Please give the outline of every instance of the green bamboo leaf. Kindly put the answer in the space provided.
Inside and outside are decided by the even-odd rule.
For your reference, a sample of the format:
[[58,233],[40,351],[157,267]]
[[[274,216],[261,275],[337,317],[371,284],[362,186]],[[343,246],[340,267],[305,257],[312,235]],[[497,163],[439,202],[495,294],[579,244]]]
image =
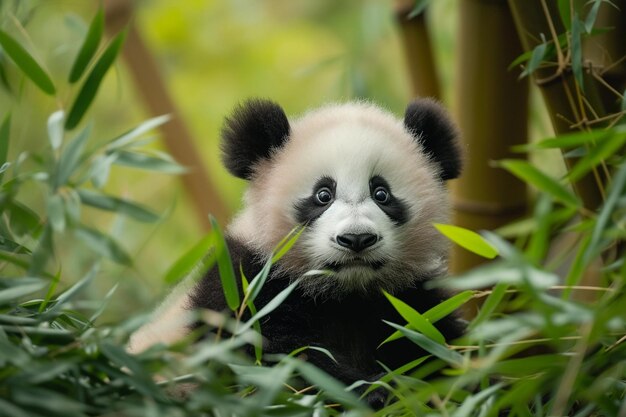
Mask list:
[[6,289],[0,290],[0,305],[14,304],[18,302],[21,298],[27,295],[32,294],[41,290],[46,286],[46,282],[42,280],[33,279],[31,280],[23,280],[23,283]]
[[471,323],[470,326],[473,329],[481,323],[486,321],[493,313],[502,300],[505,295],[509,285],[505,283],[497,283],[492,289],[492,291],[483,304],[482,304],[478,314]]
[[53,186],[55,189],[68,183],[70,177],[78,167],[80,162],[84,145],[91,133],[91,125],[87,125],[74,139],[67,144],[63,151],[55,168],[55,172],[53,178]]
[[421,14],[422,14],[432,1],[433,0],[415,0],[414,5],[414,6],[411,11],[407,16],[407,19],[411,19]]
[[326,395],[334,399],[343,405],[358,410],[362,410],[366,408],[364,404],[351,392],[341,383],[323,371],[308,362],[296,359],[287,356],[284,360],[288,363],[294,363],[302,376],[312,384],[323,390]]
[[116,212],[126,215],[142,222],[154,222],[158,220],[159,216],[148,209],[136,203],[123,199],[97,192],[84,189],[79,189],[78,194],[82,203],[94,207],[104,210]]
[[57,92],[49,76],[28,52],[14,39],[4,31],[0,30],[0,44],[6,53],[22,71],[25,75],[33,81],[45,94],[53,95]]
[[60,149],[63,139],[63,129],[64,113],[61,109],[51,114],[47,122],[48,134],[51,145],[54,150]]
[[118,263],[125,265],[132,265],[132,259],[122,247],[109,236],[95,229],[84,226],[80,226],[75,229],[75,235],[79,238],[89,247],[95,252],[101,255],[113,260]]
[[573,12],[571,29],[570,33],[571,37],[571,62],[573,74],[580,89],[584,92],[583,67],[582,45],[581,34],[582,30],[584,30],[584,26],[578,16],[577,12]]
[[585,19],[584,27],[587,34],[591,34],[593,27],[595,24],[600,5],[607,0],[594,0],[591,9],[587,15]]
[[493,396],[499,390],[504,386],[504,383],[498,383],[488,388],[481,390],[477,393],[469,396],[465,398],[462,404],[456,409],[452,415],[452,417],[470,417],[477,408],[479,404],[485,401],[489,398]]
[[99,270],[99,265],[95,264],[89,271],[86,275],[68,289],[58,296],[55,301],[53,306],[48,310],[48,313],[58,312],[65,304],[71,300],[80,292],[90,285],[93,280],[97,275]]
[[[470,299],[472,299],[476,291],[466,290],[438,304],[421,315],[431,323],[435,323],[450,314],[464,304]],[[389,342],[404,337],[400,331],[395,331],[379,345],[379,347]],[[415,330],[411,325],[405,326],[411,330]]]
[[214,265],[216,259],[215,250],[211,250],[215,245],[215,236],[213,232],[210,232],[197,243],[188,251],[175,262],[165,275],[164,281],[169,284],[173,284],[186,276],[200,265],[202,265],[198,274],[202,275]]
[[540,65],[542,63],[546,53],[548,44],[544,41],[544,42],[538,45],[533,49],[532,54],[524,71],[520,74],[520,78],[528,76],[532,74]]
[[65,130],[70,130],[76,127],[88,109],[95,96],[100,85],[105,75],[117,56],[122,46],[127,31],[123,31],[115,37],[100,57],[87,77],[80,90],[69,112],[65,125]]
[[280,292],[269,302],[264,306],[242,326],[237,330],[236,334],[241,334],[248,330],[253,324],[257,322],[262,318],[266,316],[280,306],[296,287],[298,284],[297,280],[288,286]]
[[620,150],[626,142],[626,129],[618,129],[618,130],[603,140],[597,142],[596,146],[591,147],[588,152],[569,172],[567,176],[570,181],[574,182],[578,180],[599,164]]
[[499,253],[493,246],[477,233],[457,226],[442,224],[434,224],[434,227],[445,236],[462,247],[474,253],[489,259],[495,258]]
[[222,287],[227,304],[231,310],[235,311],[240,306],[240,296],[236,281],[235,273],[230,256],[228,247],[217,221],[213,216],[210,216],[210,222],[215,236],[216,258]]
[[171,118],[170,115],[162,115],[157,117],[147,120],[125,133],[112,140],[105,148],[110,151],[121,148],[127,145],[140,136],[149,131],[168,122]]
[[422,334],[385,320],[382,320],[387,324],[400,331],[409,339],[431,354],[443,360],[448,363],[458,367],[461,367],[463,363],[463,356],[457,352],[446,347],[430,339]]
[[601,239],[606,230],[612,214],[618,205],[618,203],[624,196],[624,190],[626,190],[626,163],[623,164],[613,177],[607,193],[607,197],[599,213],[594,226],[589,243],[586,249],[583,259],[584,264],[588,264],[591,260],[593,256],[597,255],[601,250]]
[[545,174],[526,161],[518,160],[502,160],[497,163],[522,180],[540,190],[550,195],[556,199],[571,207],[580,207],[580,202],[577,197],[558,182]]
[[290,232],[287,236],[280,241],[273,252],[273,255],[271,260],[274,264],[281,259],[293,246],[297,241],[300,236],[304,230],[304,226],[298,226],[293,229]]
[[565,28],[568,32],[571,28],[572,19],[571,15],[570,2],[572,0],[558,0],[558,6],[559,14],[561,22]]
[[62,196],[58,194],[54,194],[48,199],[47,206],[47,212],[49,221],[54,231],[58,232],[62,232],[65,228],[65,213],[64,202]]
[[127,166],[140,169],[149,170],[172,174],[181,174],[187,172],[187,169],[170,158],[164,156],[158,157],[136,152],[122,151],[115,151],[110,155],[117,155],[113,162],[113,164]]
[[[614,134],[610,131],[595,129],[597,130],[575,132],[573,133],[563,134],[553,138],[544,139],[536,144],[535,148],[537,149],[574,148],[593,143]],[[615,133],[620,133],[622,130],[615,129]]]
[[91,22],[86,36],[71,68],[68,81],[72,83],[76,82],[83,74],[87,66],[96,52],[102,36],[104,27],[104,13],[102,8],[100,8]]
[[463,305],[468,301],[473,298],[477,291],[465,290],[442,302],[423,313],[423,317],[430,321],[432,323],[434,323],[449,315]]
[[253,302],[256,298],[260,292],[266,281],[270,271],[271,271],[272,261],[268,260],[264,265],[260,272],[256,275],[250,283],[246,291],[247,298],[249,302]]
[[445,344],[445,338],[433,324],[410,306],[401,300],[384,291],[383,292],[384,296],[387,298],[399,314],[406,320],[413,330],[416,330],[440,344]]
[[[4,118],[0,127],[0,165],[5,166],[8,157],[9,141],[10,137],[11,115],[10,113],[7,113]],[[4,169],[0,173],[0,183],[4,175]]]

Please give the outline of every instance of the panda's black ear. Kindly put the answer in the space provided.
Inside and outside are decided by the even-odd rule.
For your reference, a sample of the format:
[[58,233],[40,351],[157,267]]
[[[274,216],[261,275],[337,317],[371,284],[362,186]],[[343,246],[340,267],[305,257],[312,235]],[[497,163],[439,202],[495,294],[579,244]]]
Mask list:
[[441,168],[441,180],[448,180],[458,177],[461,171],[461,152],[457,129],[450,119],[446,110],[436,100],[425,98],[415,100],[408,105],[405,112],[404,124],[407,130],[420,142],[424,149]]
[[280,148],[287,139],[290,133],[290,126],[286,114],[279,105],[271,101],[263,99],[250,99],[236,107],[231,115],[225,119],[221,132],[222,141],[221,145],[223,161],[227,169],[235,176],[245,179],[251,179],[255,163],[262,159],[270,157],[273,149]]

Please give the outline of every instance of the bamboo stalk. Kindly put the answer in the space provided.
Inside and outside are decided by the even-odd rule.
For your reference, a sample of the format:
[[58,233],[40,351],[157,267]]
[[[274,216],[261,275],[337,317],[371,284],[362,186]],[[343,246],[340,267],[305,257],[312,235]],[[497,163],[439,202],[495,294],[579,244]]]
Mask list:
[[[567,63],[559,59],[558,67],[539,68],[534,75],[535,84],[539,87],[549,112],[554,130],[559,134],[574,131],[580,123],[585,124],[591,118],[587,115],[593,112],[593,117],[599,117],[607,115],[598,91],[597,83],[589,73],[585,72],[585,97],[586,103],[579,100],[580,94],[572,73],[567,67]],[[517,0],[508,0],[521,41],[526,51],[531,51],[540,41],[540,34],[554,33],[559,34],[566,31],[558,18],[552,18],[559,16],[556,2]],[[573,184],[574,189],[583,202],[584,207],[592,211],[596,209],[603,201],[603,193],[606,176],[601,170],[596,170]],[[570,168],[579,160],[575,158],[565,158],[566,165]]]
[[440,98],[440,84],[432,51],[430,38],[425,13],[421,13],[410,18],[409,15],[413,9],[414,1],[410,0],[397,0],[395,8],[396,21],[399,29],[404,49],[404,53],[412,88],[413,95],[416,96]]
[[[457,117],[467,153],[462,175],[453,185],[454,223],[473,230],[493,229],[508,223],[526,212],[528,204],[526,185],[505,171],[491,166],[491,161],[512,157],[511,146],[527,142],[528,84],[525,80],[520,80],[506,68],[522,52],[506,1],[462,0],[460,4],[460,26],[458,36],[459,51],[457,93]],[[457,273],[482,263],[483,259],[460,248],[454,248],[450,270]]]
[[209,176],[191,135],[169,93],[155,61],[132,20],[132,2],[127,0],[107,0],[105,3],[107,30],[111,32],[117,32],[124,26],[129,26],[123,51],[123,55],[135,85],[139,92],[144,104],[152,115],[171,114],[171,120],[160,128],[162,133],[165,144],[172,156],[180,163],[190,169],[189,173],[181,176],[181,180],[193,204],[198,221],[206,231],[210,228],[208,213],[213,214],[221,224],[225,224],[229,216],[229,211],[221,199],[217,188]]

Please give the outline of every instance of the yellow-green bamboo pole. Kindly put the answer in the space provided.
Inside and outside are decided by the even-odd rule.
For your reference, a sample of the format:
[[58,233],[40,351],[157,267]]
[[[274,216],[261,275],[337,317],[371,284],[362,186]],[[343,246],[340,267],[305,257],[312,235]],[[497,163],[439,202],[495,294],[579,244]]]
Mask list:
[[[511,62],[522,52],[506,0],[460,0],[460,25],[458,35],[458,47],[456,113],[466,151],[464,168],[461,177],[452,184],[455,224],[474,230],[493,229],[508,223],[526,212],[528,198],[525,184],[501,169],[492,167],[491,161],[512,157],[511,146],[527,142],[528,84],[525,80],[518,80],[516,75],[507,69]],[[451,272],[464,271],[482,262],[482,259],[456,247],[451,260]]]
[[132,2],[128,0],[107,0],[105,4],[107,15],[107,31],[116,32],[126,25],[128,30],[123,51],[123,55],[135,85],[145,105],[151,114],[155,115],[168,114],[172,116],[171,120],[160,128],[167,149],[178,162],[189,168],[189,173],[181,176],[182,182],[193,205],[198,222],[204,229],[209,230],[210,226],[208,215],[210,213],[216,217],[220,223],[225,224],[230,216],[230,212],[222,200],[216,186],[208,174],[190,133],[168,91],[154,58],[145,44],[138,30],[132,21]]
[[397,0],[395,7],[396,19],[401,37],[404,53],[412,88],[413,95],[416,96],[440,98],[440,84],[432,51],[430,38],[425,13],[421,13],[410,18],[409,15],[412,10],[415,2],[411,0]]

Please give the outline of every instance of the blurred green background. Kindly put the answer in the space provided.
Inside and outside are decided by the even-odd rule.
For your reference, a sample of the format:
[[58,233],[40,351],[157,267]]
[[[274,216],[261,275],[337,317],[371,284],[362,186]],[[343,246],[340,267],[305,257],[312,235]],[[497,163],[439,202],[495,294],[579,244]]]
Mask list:
[[[200,151],[210,175],[219,186],[219,196],[234,214],[239,206],[244,182],[229,175],[221,165],[218,144],[220,124],[236,103],[249,97],[267,97],[281,103],[290,116],[328,102],[365,98],[401,115],[412,94],[394,18],[393,2],[377,0],[327,0],[305,1],[281,0],[183,1],[143,0],[135,3],[135,23],[157,62],[171,94]],[[164,215],[160,224],[143,224],[97,211],[83,211],[86,222],[115,236],[134,259],[134,267],[121,267],[108,261],[96,284],[90,290],[94,299],[99,299],[116,283],[121,284],[103,320],[114,320],[149,308],[167,290],[162,278],[172,263],[202,237],[204,231],[196,218],[179,178],[115,167],[105,191],[138,201]],[[49,145],[46,130],[46,117],[68,103],[76,91],[64,81],[89,23],[101,2],[78,0],[16,0],[0,2],[2,28],[20,40],[47,69],[62,89],[57,97],[68,97],[62,103],[45,96],[17,72],[8,74],[11,86],[19,85],[19,91],[0,89],[0,108],[4,114],[9,109],[14,115],[9,161],[25,150],[37,151]],[[93,122],[93,140],[90,146],[120,134],[151,116],[141,104],[123,59],[120,58],[103,83],[87,118]],[[439,0],[432,3],[428,17],[432,32],[433,48],[446,104],[454,110],[456,1]],[[68,234],[57,238],[57,248],[65,286],[82,276],[95,255]],[[34,187],[22,189],[20,199],[32,207],[43,201],[41,190]],[[545,136],[547,122],[536,115],[533,136]]]

